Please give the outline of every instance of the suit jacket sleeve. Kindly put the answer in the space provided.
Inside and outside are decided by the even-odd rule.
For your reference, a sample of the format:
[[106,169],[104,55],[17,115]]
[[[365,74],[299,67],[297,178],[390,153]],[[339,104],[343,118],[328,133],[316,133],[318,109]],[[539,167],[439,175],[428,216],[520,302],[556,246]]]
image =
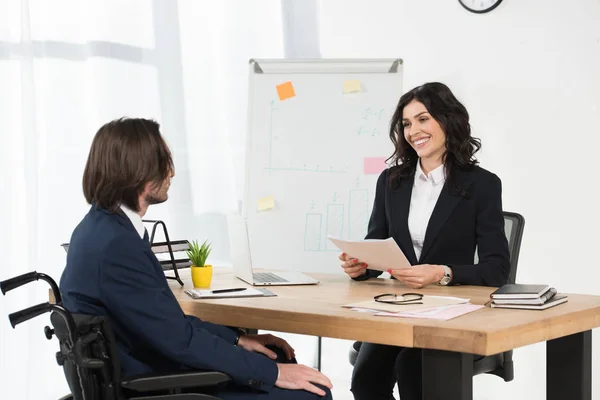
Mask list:
[[[385,208],[386,186],[388,183],[389,170],[385,169],[380,175],[377,181],[376,188],[375,197],[372,211],[368,225],[368,230],[365,239],[387,239],[389,236],[389,231]],[[367,269],[365,274],[353,279],[359,281],[366,280],[373,277],[377,277],[382,274],[382,271]]]
[[476,285],[485,286],[501,286],[507,282],[510,268],[510,260],[508,244],[504,229],[504,221],[502,203],[502,191],[500,179],[492,173],[489,178],[479,181],[475,189],[477,221],[476,226],[476,236],[479,262],[475,265],[451,265],[453,276],[452,284]]
[[257,353],[252,353],[233,345],[230,329],[187,317],[183,312],[165,281],[165,277],[154,264],[151,255],[136,249],[140,245],[122,237],[118,237],[109,244],[101,270],[101,298],[112,318],[116,319],[142,341],[164,356],[190,368],[222,371],[230,376],[236,383],[267,391],[273,387],[278,375],[278,368],[275,362]]
[[237,337],[237,334],[234,329],[225,326],[214,324],[209,322],[203,321],[196,317],[191,315],[185,315],[192,325],[201,329],[205,329],[213,334],[218,336],[222,338],[228,342],[234,344]]

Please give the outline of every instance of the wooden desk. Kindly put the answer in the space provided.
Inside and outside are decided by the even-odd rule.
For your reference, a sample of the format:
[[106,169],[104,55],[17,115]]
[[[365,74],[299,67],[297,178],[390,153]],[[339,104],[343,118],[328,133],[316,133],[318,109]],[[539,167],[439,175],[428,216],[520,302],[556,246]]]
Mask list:
[[[547,340],[547,398],[551,400],[569,398],[591,400],[591,329],[600,326],[600,296],[569,294],[569,302],[544,311],[495,309],[485,308],[449,321],[438,321],[375,316],[343,309],[340,305],[369,299],[378,294],[392,292],[401,293],[404,289],[399,283],[391,280],[373,279],[363,282],[355,282],[344,276],[308,274],[322,281],[319,285],[305,286],[272,286],[268,287],[279,297],[205,300],[193,300],[183,292],[192,286],[188,271],[183,271],[184,289],[175,282],[169,282],[184,312],[212,322],[224,325],[363,341],[424,349],[423,363],[425,399],[472,399],[472,374],[473,354],[490,355]],[[466,286],[454,287],[433,286],[419,291],[425,294],[448,295],[470,298],[473,304],[485,304],[494,288]],[[212,288],[248,286],[234,276],[230,269],[216,269]]]

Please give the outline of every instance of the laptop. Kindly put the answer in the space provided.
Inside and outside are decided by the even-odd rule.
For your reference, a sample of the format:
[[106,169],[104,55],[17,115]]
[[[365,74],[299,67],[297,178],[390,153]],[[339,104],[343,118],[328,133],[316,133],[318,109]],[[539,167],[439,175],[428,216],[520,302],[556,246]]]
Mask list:
[[240,279],[254,286],[279,285],[305,285],[318,284],[319,281],[299,272],[288,271],[282,272],[253,272],[253,268],[251,258],[248,232],[246,219],[240,215],[236,214],[228,214],[228,227],[234,273]]

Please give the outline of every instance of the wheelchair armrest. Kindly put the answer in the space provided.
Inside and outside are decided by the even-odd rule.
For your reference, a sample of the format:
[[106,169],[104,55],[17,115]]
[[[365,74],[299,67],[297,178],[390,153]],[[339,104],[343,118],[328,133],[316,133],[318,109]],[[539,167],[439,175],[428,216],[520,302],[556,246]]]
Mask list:
[[232,379],[225,373],[213,371],[196,371],[183,371],[175,373],[159,375],[147,375],[130,377],[122,380],[120,385],[124,388],[139,392],[149,392],[154,391],[180,388],[201,387],[206,387],[215,386],[229,382]]

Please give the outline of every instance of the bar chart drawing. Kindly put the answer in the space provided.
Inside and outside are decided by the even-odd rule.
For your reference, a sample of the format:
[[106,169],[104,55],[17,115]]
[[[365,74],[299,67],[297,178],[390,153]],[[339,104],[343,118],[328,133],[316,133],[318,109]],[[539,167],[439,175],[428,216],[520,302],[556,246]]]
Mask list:
[[306,216],[305,226],[304,249],[306,251],[321,251],[321,237],[322,217],[322,213],[307,213]]
[[367,230],[369,216],[368,189],[351,189],[349,195],[348,220],[348,240],[362,240],[366,234]]
[[[349,189],[348,204],[342,203],[328,203],[319,213],[319,207],[315,208],[315,203],[311,201],[310,212],[305,213],[304,250],[312,252],[333,251],[340,251],[327,237],[329,235],[339,238],[351,240],[360,240],[364,238],[367,231],[369,215],[370,215],[369,192],[367,189]],[[334,199],[338,197],[334,195]]]
[[[327,235],[331,235],[339,238],[343,237],[344,231],[344,208],[345,208],[343,204],[328,204],[327,207],[326,232]],[[325,250],[330,251],[334,251],[338,249],[331,241],[327,240],[325,242]]]

